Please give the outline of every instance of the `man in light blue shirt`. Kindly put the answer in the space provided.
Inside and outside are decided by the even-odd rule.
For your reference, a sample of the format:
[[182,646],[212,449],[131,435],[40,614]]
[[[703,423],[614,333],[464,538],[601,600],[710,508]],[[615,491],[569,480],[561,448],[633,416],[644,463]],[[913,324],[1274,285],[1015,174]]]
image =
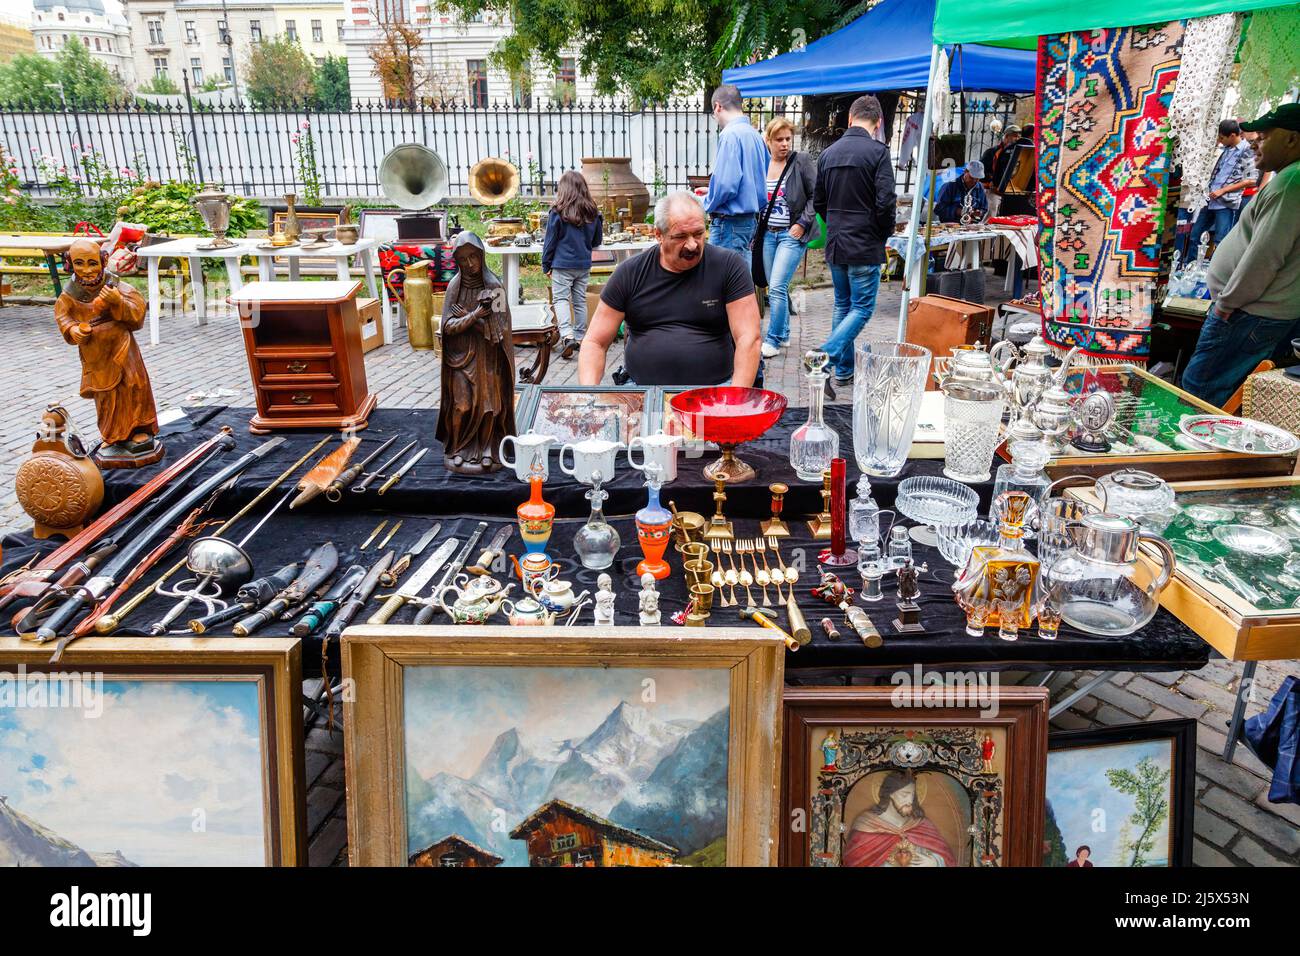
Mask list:
[[767,146],[742,111],[740,90],[734,85],[722,85],[715,89],[711,98],[713,114],[720,128],[718,149],[704,206],[710,217],[709,242],[748,257],[756,228],[757,216],[767,204],[766,177],[770,156]]

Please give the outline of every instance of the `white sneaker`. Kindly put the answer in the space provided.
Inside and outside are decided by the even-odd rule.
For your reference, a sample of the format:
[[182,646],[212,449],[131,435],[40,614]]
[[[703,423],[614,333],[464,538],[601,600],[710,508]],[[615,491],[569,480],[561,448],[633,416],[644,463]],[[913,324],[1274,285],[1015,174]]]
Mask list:
[[776,356],[780,353],[780,348],[765,341],[761,344],[761,355],[765,358],[772,358]]

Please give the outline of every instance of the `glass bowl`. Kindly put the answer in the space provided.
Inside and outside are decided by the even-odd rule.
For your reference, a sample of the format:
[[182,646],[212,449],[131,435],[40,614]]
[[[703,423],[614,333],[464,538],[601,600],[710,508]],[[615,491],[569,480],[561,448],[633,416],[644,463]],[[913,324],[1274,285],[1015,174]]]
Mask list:
[[1291,549],[1290,540],[1270,530],[1256,525],[1238,524],[1217,525],[1212,532],[1215,539],[1225,547],[1232,551],[1256,557],[1273,557],[1289,553]]
[[933,476],[918,476],[905,479],[898,485],[895,504],[898,511],[910,519],[926,526],[924,529],[917,527],[911,529],[911,537],[918,543],[934,546],[938,543],[935,526],[955,525],[975,519],[980,499],[974,490],[955,480]]
[[976,519],[957,524],[938,526],[938,548],[944,559],[959,569],[965,566],[975,546],[996,545],[1000,540],[999,530],[991,521]]
[[696,438],[721,444],[739,444],[759,438],[780,419],[787,406],[787,397],[778,393],[760,389],[730,386],[717,386],[689,390],[672,396],[670,406],[681,422]]

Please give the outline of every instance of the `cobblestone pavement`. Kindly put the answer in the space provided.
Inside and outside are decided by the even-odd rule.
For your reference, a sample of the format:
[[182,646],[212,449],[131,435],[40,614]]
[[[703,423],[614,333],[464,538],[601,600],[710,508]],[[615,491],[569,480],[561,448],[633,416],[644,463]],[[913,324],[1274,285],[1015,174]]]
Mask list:
[[[1222,760],[1227,720],[1241,680],[1241,665],[1217,659],[1200,671],[1116,676],[1052,721],[1055,729],[1074,729],[1182,717],[1198,720],[1195,863],[1210,866],[1300,866],[1300,807],[1267,803],[1268,771],[1242,746],[1229,765]],[[6,352],[17,358],[0,387],[0,448],[0,528],[14,529],[28,525],[12,494],[14,471],[28,449],[41,411],[49,400],[66,401],[84,429],[95,429],[89,403],[76,396],[80,372],[76,352],[58,336],[49,306],[11,306],[0,310],[0,331]],[[252,394],[242,344],[234,318],[224,313],[201,328],[183,316],[163,319],[162,343],[154,347],[139,338],[160,408],[208,403],[252,405]],[[324,865],[346,861],[346,832],[341,731],[329,733],[320,721],[306,735],[306,757],[311,864]],[[367,379],[386,407],[436,405],[440,376],[430,353],[415,353],[400,343],[379,349],[367,355]],[[793,404],[805,404],[799,358],[822,342],[829,327],[831,296],[827,289],[797,293],[791,345],[767,364],[767,385],[788,395]],[[1261,711],[1288,673],[1298,673],[1296,662],[1268,662],[1260,664],[1248,713]],[[897,323],[898,285],[882,288],[876,314],[862,335],[873,340],[893,339]],[[1065,694],[1096,676],[1091,672],[1062,672],[1051,683],[1054,695]],[[576,382],[576,362],[554,359],[546,384]],[[610,356],[609,371],[620,363],[621,345]],[[841,390],[840,402],[852,397]]]

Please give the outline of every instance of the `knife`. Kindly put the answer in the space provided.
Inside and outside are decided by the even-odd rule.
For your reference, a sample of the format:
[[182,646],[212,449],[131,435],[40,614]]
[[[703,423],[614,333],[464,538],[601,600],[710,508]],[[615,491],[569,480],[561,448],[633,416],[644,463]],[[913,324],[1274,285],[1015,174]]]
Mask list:
[[453,563],[449,566],[430,596],[417,613],[414,623],[421,625],[429,623],[440,606],[441,597],[451,582],[464,566],[465,562],[477,546],[488,526],[486,522],[479,522]]
[[499,529],[488,546],[480,555],[474,565],[467,568],[468,572],[477,576],[483,576],[491,573],[491,566],[501,554],[503,548],[513,531],[513,525],[508,524]]
[[420,592],[444,564],[459,544],[457,539],[451,538],[446,541],[402,584],[397,593],[389,596],[379,610],[367,620],[367,624],[380,625],[387,623],[394,614],[407,602],[416,599]]
[[271,575],[256,579],[241,586],[238,590],[234,601],[227,607],[200,618],[192,619],[187,623],[194,633],[203,634],[215,627],[237,620],[260,606],[270,602],[279,593],[290,586],[300,573],[302,566],[300,561],[283,567]]
[[379,580],[383,585],[389,587],[395,585],[407,571],[413,559],[423,553],[424,549],[435,539],[441,529],[441,522],[434,522],[426,532],[397,559],[382,575]]
[[388,478],[379,488],[377,494],[382,495],[384,494],[419,462],[429,451],[428,447],[422,448],[405,463],[398,471]]
[[301,602],[334,573],[338,565],[338,552],[333,542],[326,542],[314,551],[293,583],[262,609],[236,623],[232,630],[236,636],[247,636],[267,622],[271,621],[289,607]]
[[361,582],[336,613],[325,630],[324,637],[326,641],[339,636],[357,613],[372,597],[393,559],[395,552],[389,551],[383,555],[381,559],[374,564]]
[[291,632],[296,636],[303,637],[315,633],[344,600],[348,598],[366,575],[366,569],[360,565],[352,565],[322,599],[314,603],[292,627]]
[[359,463],[352,465],[344,471],[333,481],[329,484],[325,491],[326,499],[337,504],[342,498],[342,491],[346,488],[362,474],[367,466],[396,441],[397,435],[388,439],[363,460]]

